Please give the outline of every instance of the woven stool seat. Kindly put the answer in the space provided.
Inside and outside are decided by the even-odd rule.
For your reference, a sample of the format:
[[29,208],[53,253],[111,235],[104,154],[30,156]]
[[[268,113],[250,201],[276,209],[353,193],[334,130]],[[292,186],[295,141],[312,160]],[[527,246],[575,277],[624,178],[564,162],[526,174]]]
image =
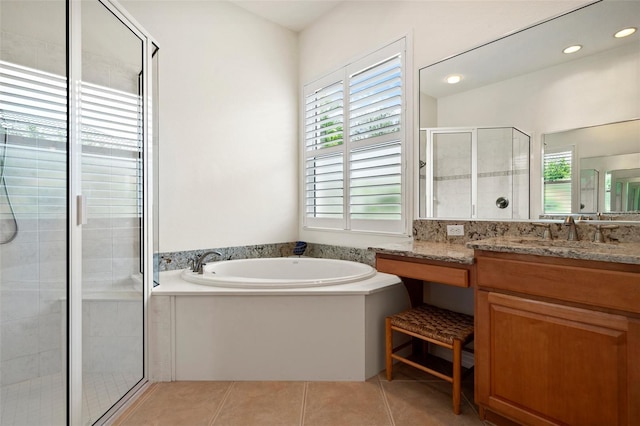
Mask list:
[[[462,354],[463,347],[473,339],[474,329],[474,320],[472,316],[425,304],[385,318],[386,348],[386,372],[387,380],[392,380],[393,361],[396,360],[412,366],[449,382],[453,384],[453,410],[455,414],[460,414]],[[436,370],[426,365],[422,365],[406,355],[401,355],[397,352],[408,346],[416,347],[415,342],[410,340],[394,348],[393,339],[393,333],[402,333],[424,342],[452,350],[452,374]]]
[[468,315],[444,309],[429,305],[422,305],[415,308],[390,316],[392,326],[398,327],[426,337],[432,339],[444,342],[448,344],[452,344],[454,339],[457,339],[464,343],[473,336],[474,330],[474,318]]

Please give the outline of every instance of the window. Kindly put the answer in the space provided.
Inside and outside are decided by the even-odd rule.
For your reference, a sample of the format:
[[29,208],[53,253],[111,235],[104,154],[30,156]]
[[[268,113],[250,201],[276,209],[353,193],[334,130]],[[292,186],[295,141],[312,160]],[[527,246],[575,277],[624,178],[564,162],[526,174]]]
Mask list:
[[566,148],[555,151],[545,152],[544,157],[543,171],[544,185],[544,214],[566,214],[571,213],[572,201],[572,162],[573,152],[572,148]]
[[404,176],[405,117],[404,82],[405,40],[403,39],[304,87],[304,223],[305,227],[400,233],[406,231]]

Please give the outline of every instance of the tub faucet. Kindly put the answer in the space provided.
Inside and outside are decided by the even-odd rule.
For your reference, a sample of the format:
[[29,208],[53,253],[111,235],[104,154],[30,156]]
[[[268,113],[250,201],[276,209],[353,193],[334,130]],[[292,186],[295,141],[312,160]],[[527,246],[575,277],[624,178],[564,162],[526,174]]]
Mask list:
[[217,251],[208,251],[197,257],[193,264],[192,272],[195,272],[199,274],[203,274],[203,268],[204,260],[210,255],[214,254],[219,256],[222,257],[221,253]]
[[567,238],[568,241],[577,241],[580,239],[579,238],[575,224],[575,221],[573,217],[574,216],[568,215],[565,219],[562,225],[569,226],[569,230]]

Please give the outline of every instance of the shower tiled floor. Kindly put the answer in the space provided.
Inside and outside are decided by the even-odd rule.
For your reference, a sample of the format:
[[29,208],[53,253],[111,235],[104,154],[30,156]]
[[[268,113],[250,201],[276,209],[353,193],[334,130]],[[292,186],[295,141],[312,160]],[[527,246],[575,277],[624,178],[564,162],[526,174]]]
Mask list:
[[[66,385],[64,377],[60,374],[36,378],[22,382],[2,387],[0,397],[0,426],[30,426],[43,425],[50,426],[66,424]],[[92,424],[140,379],[139,374],[105,374],[84,374],[83,379],[83,425]]]
[[371,426],[380,425],[482,425],[473,402],[473,375],[464,381],[461,414],[457,416],[452,413],[451,384],[405,365],[398,365],[394,370],[394,381],[388,382],[383,372],[365,382],[177,382],[155,383],[126,411],[114,423],[119,426],[160,425],[216,425],[263,426],[306,425],[348,426],[355,425]]

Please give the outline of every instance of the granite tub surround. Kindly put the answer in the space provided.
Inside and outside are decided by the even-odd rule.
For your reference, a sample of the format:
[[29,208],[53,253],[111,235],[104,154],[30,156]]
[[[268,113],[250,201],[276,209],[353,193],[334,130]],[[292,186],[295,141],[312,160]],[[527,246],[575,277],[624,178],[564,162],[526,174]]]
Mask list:
[[[159,268],[160,272],[185,269],[189,267],[189,261],[208,251],[214,250],[221,253],[223,257],[213,255],[207,260],[212,261],[256,258],[285,257],[292,256],[295,242],[286,243],[280,243],[205,249],[186,251],[160,253],[159,258]],[[359,248],[308,243],[304,256],[310,257],[335,259],[352,261],[366,264],[371,266],[375,266],[375,255],[368,250]]]
[[362,263],[375,267],[375,253],[371,252],[370,250],[359,248],[309,243],[305,255],[306,256],[318,258],[325,258],[352,261]]
[[215,250],[221,253],[223,257],[212,255],[208,261],[231,260],[238,259],[292,256],[295,242],[281,243],[218,248],[173,252],[168,252],[160,254],[159,268],[161,272],[188,268],[190,260],[200,256],[207,251]]
[[587,260],[615,263],[640,264],[640,242],[624,243],[611,242],[607,243],[596,243],[589,241],[543,240],[529,237],[511,237],[498,237],[468,242],[466,246],[472,249],[498,252],[544,256],[550,256],[563,258]]
[[444,242],[436,242],[417,240],[411,242],[387,244],[369,248],[374,252],[380,254],[396,255],[405,257],[462,264],[473,264],[474,260],[474,251],[462,244],[452,244]]

